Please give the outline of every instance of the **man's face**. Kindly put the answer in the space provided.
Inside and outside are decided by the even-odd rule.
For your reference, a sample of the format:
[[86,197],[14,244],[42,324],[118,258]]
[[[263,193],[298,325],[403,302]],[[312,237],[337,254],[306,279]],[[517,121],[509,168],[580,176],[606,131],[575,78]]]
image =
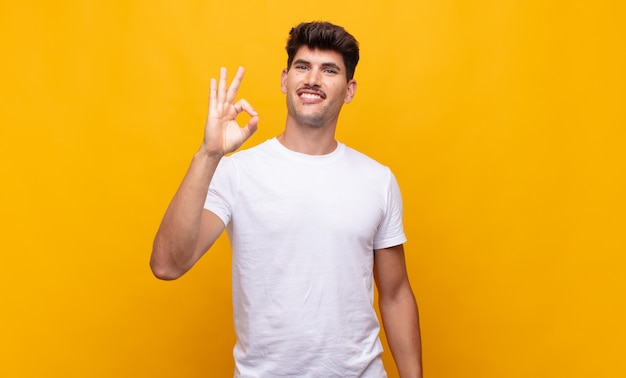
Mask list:
[[356,84],[354,80],[347,81],[345,65],[341,54],[335,51],[329,50],[310,49],[306,46],[302,46],[297,52],[290,67],[283,71],[281,78],[281,89],[286,96],[288,115],[299,124],[314,127],[322,127],[327,124],[336,122],[343,103],[349,103],[353,98],[356,88]]

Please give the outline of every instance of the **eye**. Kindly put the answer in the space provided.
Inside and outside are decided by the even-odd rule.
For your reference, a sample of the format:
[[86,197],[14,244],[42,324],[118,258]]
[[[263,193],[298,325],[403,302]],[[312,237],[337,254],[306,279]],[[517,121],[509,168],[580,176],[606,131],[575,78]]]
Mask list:
[[336,74],[338,73],[336,69],[330,68],[328,68],[323,71],[326,73],[332,74]]
[[309,68],[306,65],[298,64],[299,65],[295,65],[294,68],[299,71],[305,71]]

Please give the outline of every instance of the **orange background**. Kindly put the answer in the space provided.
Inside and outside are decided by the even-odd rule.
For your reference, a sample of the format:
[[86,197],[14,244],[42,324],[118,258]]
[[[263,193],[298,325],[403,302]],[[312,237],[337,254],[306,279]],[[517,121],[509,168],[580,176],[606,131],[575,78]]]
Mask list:
[[[426,376],[451,378],[554,377],[626,377],[625,189],[626,53],[625,5],[617,1],[344,1],[329,3],[302,3],[283,1],[25,1],[0,3],[0,113],[2,289],[0,319],[0,377],[232,377],[233,332],[231,319],[229,249],[225,238],[187,275],[174,283],[155,280],[147,267],[152,241],[161,217],[200,142],[207,108],[208,83],[222,65],[232,70],[244,65],[248,71],[240,93],[261,113],[260,128],[247,147],[280,133],[286,115],[278,78],[286,62],[284,43],[290,27],[301,21],[320,19],[342,24],[361,41],[362,59],[355,75],[359,85],[355,101],[343,110],[338,139],[394,168],[405,198],[408,266],[421,311]],[[396,376],[387,351],[384,358],[392,377]]]

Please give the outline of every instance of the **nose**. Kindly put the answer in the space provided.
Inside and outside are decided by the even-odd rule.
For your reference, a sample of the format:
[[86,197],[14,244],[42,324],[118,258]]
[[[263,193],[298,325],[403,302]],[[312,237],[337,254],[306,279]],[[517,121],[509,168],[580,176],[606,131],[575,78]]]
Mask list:
[[319,70],[315,69],[310,69],[307,74],[306,77],[306,83],[312,87],[315,86],[320,86],[321,82],[321,73]]

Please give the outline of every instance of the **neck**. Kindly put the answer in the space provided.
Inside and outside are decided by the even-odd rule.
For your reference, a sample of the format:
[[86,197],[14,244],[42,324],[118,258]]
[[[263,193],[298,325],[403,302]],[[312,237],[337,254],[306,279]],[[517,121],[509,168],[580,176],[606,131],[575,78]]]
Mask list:
[[337,142],[334,137],[335,125],[331,125],[319,127],[314,127],[296,124],[288,119],[284,132],[277,137],[278,141],[287,148],[293,151],[310,155],[324,155],[333,152],[337,147]]

